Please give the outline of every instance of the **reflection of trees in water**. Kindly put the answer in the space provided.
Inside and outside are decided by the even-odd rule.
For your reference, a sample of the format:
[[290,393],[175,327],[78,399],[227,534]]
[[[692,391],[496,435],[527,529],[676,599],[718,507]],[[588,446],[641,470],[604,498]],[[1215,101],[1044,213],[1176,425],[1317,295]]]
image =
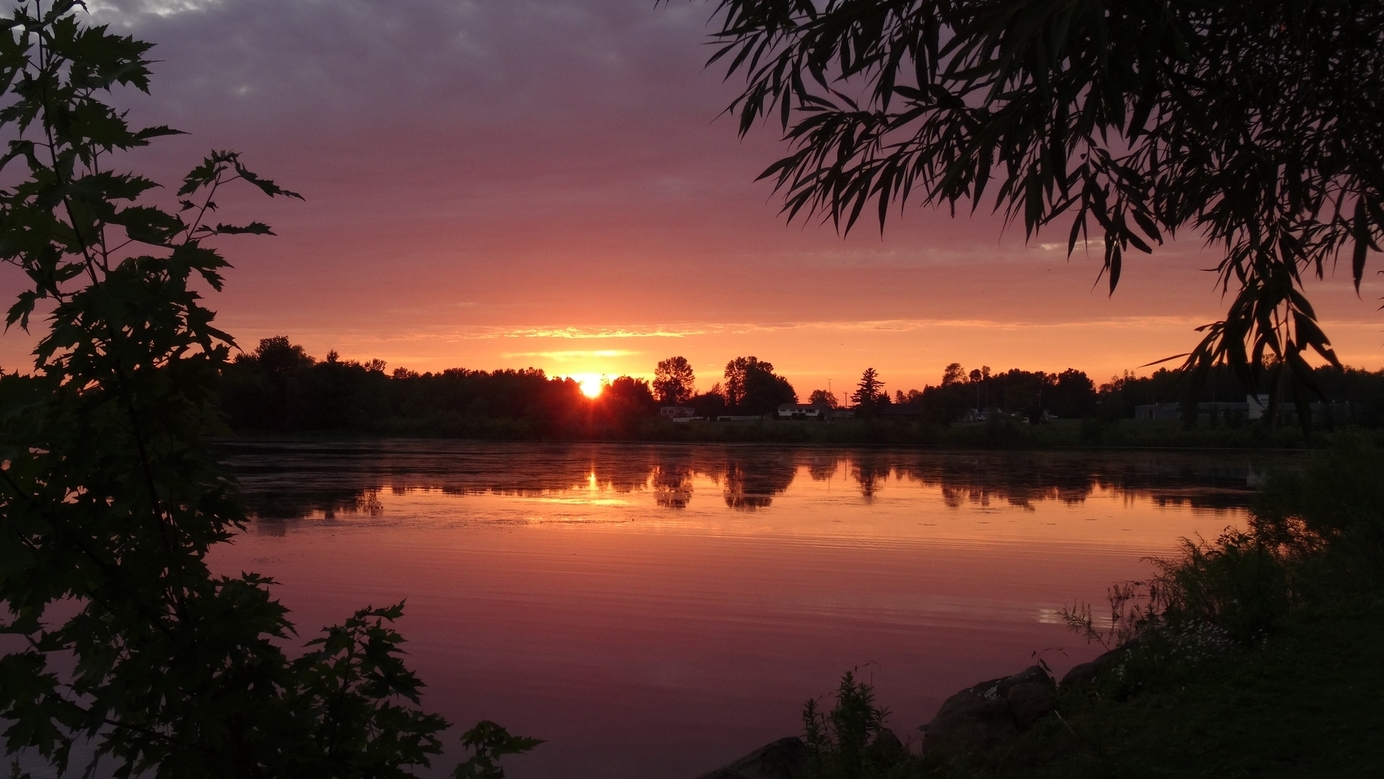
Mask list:
[[[376,517],[383,513],[383,507],[379,500],[379,489],[367,489],[357,496],[353,505],[346,509],[344,513],[355,514],[365,514],[372,517]],[[327,508],[324,512],[324,518],[334,520],[336,511]]]
[[957,508],[966,503],[983,506],[997,501],[1028,508],[1045,501],[1057,501],[1071,505],[1084,502],[1098,490],[1107,490],[1131,496],[1147,496],[1159,505],[1187,505],[1196,509],[1226,509],[1246,506],[1247,481],[1250,471],[1248,458],[1222,455],[1087,454],[1027,453],[1022,454],[955,456],[931,454],[915,456],[893,466],[899,477],[927,486],[937,486],[946,505]]
[[769,458],[747,457],[727,460],[723,471],[724,498],[727,506],[734,509],[750,511],[770,506],[774,496],[787,490],[796,475],[797,466],[793,459],[774,457]]
[[659,470],[662,461],[652,451],[636,449],[625,456],[612,458],[593,455],[589,461],[589,473],[595,474],[595,484],[599,488],[620,493],[628,493],[644,489],[648,486],[652,474]]
[[249,515],[264,519],[298,519],[319,515],[329,518],[353,514],[377,516],[384,510],[377,497],[382,489],[401,496],[416,491],[436,491],[450,495],[496,495],[538,497],[591,489],[624,493],[645,489],[660,460],[651,452],[634,449],[617,458],[590,447],[508,447],[461,445],[450,442],[412,441],[353,444],[254,443],[230,445],[230,460],[241,481],[243,502]]
[[858,456],[850,462],[850,473],[860,489],[861,495],[866,501],[871,501],[881,486],[888,481],[895,470],[889,454],[885,453],[871,452]]
[[826,481],[835,476],[843,462],[847,462],[847,458],[840,454],[826,454],[813,452],[806,454],[807,466],[810,477],[815,481]]
[[693,488],[693,470],[689,463],[683,462],[671,462],[655,465],[650,481],[653,486],[657,505],[667,508],[680,509],[686,507],[691,499]]
[[1083,502],[1095,491],[1097,483],[1090,463],[1078,463],[1042,455],[976,456],[942,456],[932,455],[911,458],[895,466],[895,472],[903,479],[939,489],[945,505],[956,508],[968,503],[984,507],[997,503],[1029,508],[1041,501],[1059,501],[1070,504]]
[[326,519],[335,519],[342,515],[366,515],[375,518],[383,513],[383,507],[379,499],[380,486],[353,486],[343,485],[335,488],[303,489],[277,489],[267,492],[250,489],[242,492],[242,501],[249,516],[273,520],[301,519],[320,514]]
[[872,450],[715,446],[666,447],[631,445],[499,445],[453,442],[410,441],[357,444],[243,444],[232,447],[231,459],[243,484],[243,501],[253,517],[291,519],[313,516],[381,515],[380,490],[389,489],[398,495],[421,489],[453,495],[482,494],[537,497],[593,490],[625,493],[650,490],[658,506],[676,510],[690,505],[696,477],[710,480],[721,488],[727,507],[742,510],[765,508],[789,487],[800,469],[819,482],[843,471],[867,501],[897,482],[938,490],[946,506],[1006,504],[1031,507],[1043,500],[1079,504],[1100,489],[1149,498],[1161,505],[1218,509],[1244,506],[1250,458],[1226,454],[1210,455],[1020,453],[974,454]]

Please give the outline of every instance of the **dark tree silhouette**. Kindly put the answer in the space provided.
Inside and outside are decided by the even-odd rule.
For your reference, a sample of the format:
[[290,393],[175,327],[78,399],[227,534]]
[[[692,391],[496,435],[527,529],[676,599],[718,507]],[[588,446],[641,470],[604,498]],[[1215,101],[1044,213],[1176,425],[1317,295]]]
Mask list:
[[796,392],[788,380],[773,373],[771,367],[766,363],[762,363],[746,371],[744,383],[745,391],[740,405],[744,412],[752,414],[763,414],[775,411],[779,405],[798,402]]
[[735,358],[728,362],[725,368],[721,393],[725,399],[727,406],[738,407],[743,401],[745,389],[745,379],[748,371],[759,368],[772,372],[773,368],[772,363],[762,363],[754,356]]
[[1052,388],[1047,395],[1047,406],[1056,416],[1066,418],[1081,418],[1094,415],[1097,407],[1097,393],[1094,383],[1083,371],[1068,369],[1052,377]]
[[839,408],[840,404],[835,394],[827,390],[819,389],[813,391],[809,397],[808,403],[814,405],[819,405],[834,409]]
[[916,405],[921,404],[923,397],[923,392],[916,389],[911,389],[906,392],[900,390],[896,390],[894,398],[894,404],[899,405]]
[[944,370],[943,376],[941,380],[941,386],[947,386],[959,383],[964,382],[966,375],[964,370],[959,363],[950,363]]
[[287,336],[274,336],[261,340],[252,354],[242,354],[237,356],[236,363],[254,362],[264,373],[274,377],[282,376],[301,366],[311,365],[316,361],[307,354],[302,346],[293,344]]
[[871,366],[864,371],[855,391],[851,396],[852,402],[868,413],[873,412],[880,405],[888,402],[888,393],[883,389],[884,383],[878,377],[878,372]]
[[627,376],[621,376],[611,382],[598,400],[622,417],[632,417],[644,415],[652,415],[657,409],[657,402],[647,381]]
[[796,402],[797,396],[790,383],[785,379],[775,374],[773,364],[751,356],[735,358],[727,363],[722,393],[727,406],[752,414],[760,414],[772,411],[780,404]]
[[653,390],[660,403],[667,405],[681,405],[689,401],[695,394],[695,377],[693,369],[689,362],[681,355],[660,361],[656,367]]
[[[128,153],[176,130],[130,125],[112,92],[150,88],[149,44],[86,23],[86,8],[76,0],[11,3],[0,28],[0,131],[7,144],[5,187],[0,192],[0,260],[21,270],[27,279],[5,321],[27,331],[38,306],[42,315],[31,376],[0,376],[0,519],[0,599],[8,641],[0,658],[0,719],[6,722],[2,748],[15,774],[67,775],[74,744],[90,743],[88,773],[185,779],[263,777],[402,777],[441,753],[446,720],[420,707],[421,681],[407,667],[393,623],[402,616],[403,604],[361,610],[294,649],[298,632],[261,574],[213,574],[207,554],[245,526],[234,480],[213,440],[217,381],[230,365],[231,336],[217,328],[203,297],[221,289],[227,262],[215,248],[217,236],[271,233],[265,223],[214,223],[217,207],[237,183],[271,196],[299,197],[249,170],[236,152],[213,151],[173,189],[125,169]],[[537,744],[483,721],[461,738],[476,754],[456,769],[456,776],[499,776],[494,757],[526,750]],[[268,339],[250,360],[281,376],[311,362],[284,339]]]

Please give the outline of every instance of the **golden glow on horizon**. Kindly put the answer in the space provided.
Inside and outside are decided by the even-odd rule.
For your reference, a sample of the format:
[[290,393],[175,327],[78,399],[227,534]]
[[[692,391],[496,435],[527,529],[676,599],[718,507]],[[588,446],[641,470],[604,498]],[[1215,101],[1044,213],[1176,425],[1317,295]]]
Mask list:
[[582,393],[588,397],[594,399],[600,396],[604,389],[604,384],[600,379],[592,377],[578,379]]

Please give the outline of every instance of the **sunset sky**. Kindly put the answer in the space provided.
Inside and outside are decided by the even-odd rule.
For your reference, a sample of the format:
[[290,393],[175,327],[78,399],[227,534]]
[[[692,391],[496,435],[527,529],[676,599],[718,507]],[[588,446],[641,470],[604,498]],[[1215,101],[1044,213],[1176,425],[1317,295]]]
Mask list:
[[[843,238],[829,225],[784,221],[770,185],[753,179],[785,149],[773,125],[738,140],[732,120],[716,117],[737,92],[718,69],[704,69],[709,4],[677,0],[660,8],[649,0],[87,0],[98,20],[157,44],[153,96],[122,95],[134,124],[170,124],[189,132],[129,161],[169,183],[213,148],[241,150],[252,168],[303,194],[307,201],[267,201],[244,193],[222,199],[223,219],[259,218],[274,225],[278,238],[237,238],[221,244],[234,265],[226,291],[212,302],[221,323],[248,349],[264,336],[285,334],[319,358],[334,347],[344,357],[424,370],[534,366],[557,375],[650,375],[657,360],[680,353],[691,361],[705,390],[734,355],[771,360],[804,396],[815,387],[844,388],[873,365],[892,391],[937,382],[947,362],[1052,371],[1077,366],[1099,380],[1192,347],[1195,326],[1215,320],[1223,303],[1206,268],[1216,261],[1193,236],[1152,256],[1131,258],[1113,299],[1097,281],[1099,252],[1065,258],[1065,225],[1030,242],[988,214],[969,219],[909,206],[881,234],[870,224]],[[1384,368],[1383,282],[1373,275],[1357,299],[1344,268],[1308,289],[1344,362],[1364,368]],[[23,366],[32,341],[13,331],[0,340],[0,366]],[[0,288],[10,298],[21,282],[6,265]]]

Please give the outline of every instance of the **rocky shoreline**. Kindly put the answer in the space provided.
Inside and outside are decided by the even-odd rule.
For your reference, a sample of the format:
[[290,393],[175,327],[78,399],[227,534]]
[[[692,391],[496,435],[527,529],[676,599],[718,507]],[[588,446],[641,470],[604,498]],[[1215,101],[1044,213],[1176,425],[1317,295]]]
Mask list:
[[[960,756],[991,749],[1029,729],[1037,722],[1055,711],[1059,689],[1067,690],[1085,686],[1120,663],[1130,647],[1126,645],[1107,652],[1091,661],[1074,666],[1058,682],[1045,668],[1035,665],[1015,674],[986,681],[961,690],[947,699],[930,722],[920,727],[923,753]],[[701,775],[696,779],[798,779],[802,774],[808,755],[807,745],[798,736],[789,736],[770,743],[722,767]],[[893,732],[885,729],[875,739],[872,748],[887,751],[904,750],[904,745]]]

